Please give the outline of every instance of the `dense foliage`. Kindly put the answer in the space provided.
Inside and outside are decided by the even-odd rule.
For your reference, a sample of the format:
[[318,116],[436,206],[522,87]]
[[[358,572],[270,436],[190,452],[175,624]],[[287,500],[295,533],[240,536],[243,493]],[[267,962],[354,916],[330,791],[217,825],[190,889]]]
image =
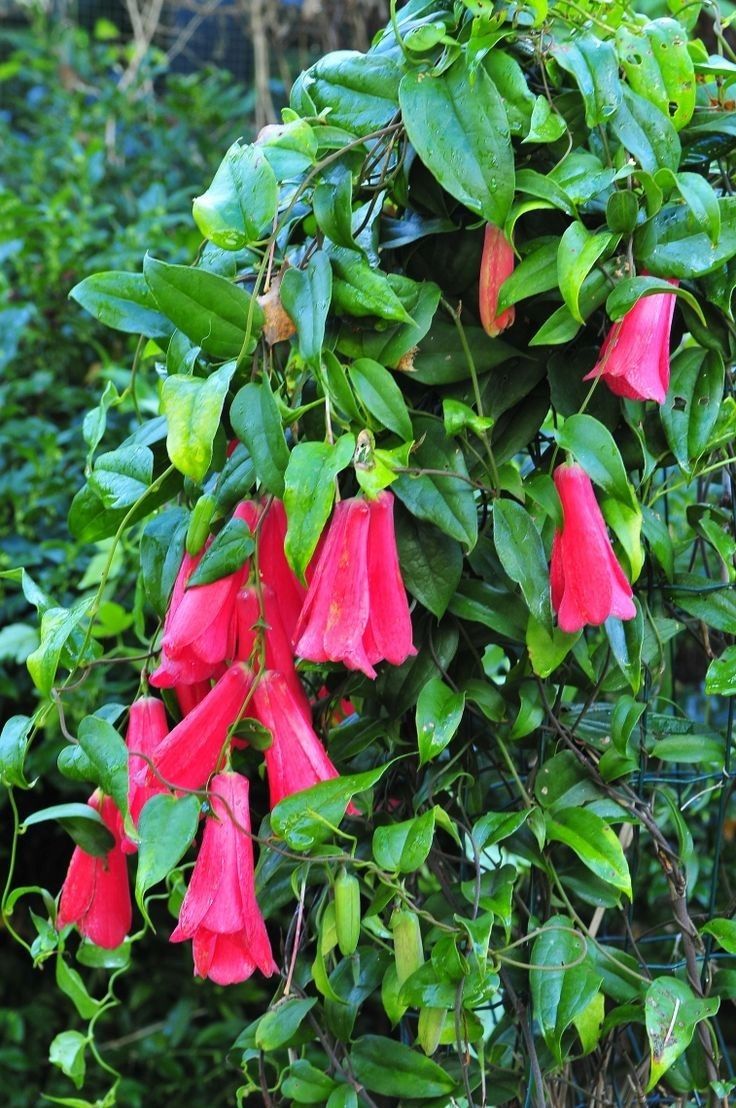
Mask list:
[[[254,963],[269,972],[268,938],[279,975],[198,990],[220,1089],[227,1059],[240,1103],[349,1105],[729,1103],[736,939],[732,882],[732,699],[736,689],[733,363],[736,207],[732,184],[736,70],[717,10],[678,2],[640,17],[626,4],[409,0],[367,53],[328,54],[297,80],[282,124],[230,149],[193,211],[202,240],[187,258],[148,251],[139,273],[101,256],[71,294],[96,320],[140,340],[129,380],[118,371],[84,426],[89,465],[68,517],[75,540],[97,547],[78,594],[45,596],[20,567],[8,575],[40,613],[40,642],[27,659],[39,706],[5,723],[0,758],[22,848],[57,820],[79,845],[58,904],[63,871],[18,888],[11,865],[3,918],[38,967],[50,963],[76,1022],[54,1027],[49,1059],[74,1085],[107,1103],[134,1103],[101,1036],[107,1012],[131,1006],[152,943],[164,976],[189,973],[189,952],[164,940],[193,938],[197,970],[222,982],[221,964],[202,953],[206,899],[225,856],[247,882],[253,826],[258,906],[243,904]],[[135,934],[121,942],[128,916],[77,903],[82,873],[103,882],[135,847]],[[310,588],[291,640],[300,660],[294,695],[311,700],[311,720],[272,690],[293,663],[275,643],[288,589]],[[54,719],[65,742],[57,757],[70,805],[45,809],[34,797],[51,771],[47,727]],[[278,550],[278,615],[267,607],[277,556],[263,557],[266,524],[283,500],[288,528]],[[309,748],[313,787],[295,792],[279,731],[288,717],[294,763]],[[412,601],[412,651],[396,586],[386,504],[393,504],[401,575]],[[162,737],[141,759],[142,738],[130,739],[142,701],[162,719]],[[120,388],[139,400],[129,433],[106,419]],[[249,589],[258,603],[255,623],[239,616]],[[92,689],[85,717],[67,711]],[[182,632],[183,604],[199,631]]]

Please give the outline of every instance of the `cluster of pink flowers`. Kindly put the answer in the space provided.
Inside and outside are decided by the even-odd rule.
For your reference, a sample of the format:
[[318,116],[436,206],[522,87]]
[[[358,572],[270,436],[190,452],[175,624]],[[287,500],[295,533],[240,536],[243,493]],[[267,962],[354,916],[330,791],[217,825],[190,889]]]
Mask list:
[[[256,538],[257,556],[237,571],[210,584],[188,586],[203,554],[184,556],[172,593],[162,635],[160,664],[149,680],[154,688],[173,688],[183,716],[170,730],[163,702],[150,695],[131,706],[126,742],[129,750],[129,811],[135,826],[146,802],[157,793],[207,790],[210,813],[172,942],[192,939],[195,973],[224,985],[244,980],[257,968],[268,976],[276,969],[263,919],[256,900],[247,778],[228,769],[231,745],[245,741],[232,735],[240,719],[251,718],[269,730],[273,739],[265,758],[271,806],[294,793],[338,775],[313,726],[311,707],[295,665],[297,657],[317,662],[340,662],[373,678],[377,661],[399,664],[414,652],[408,603],[399,569],[393,522],[393,495],[385,490],[372,500],[354,498],[340,502],[307,574],[307,587],[296,578],[285,557],[286,515],[281,501],[242,502],[233,514],[246,522]],[[57,925],[73,924],[97,945],[114,949],[130,930],[132,911],[125,854],[137,850],[112,799],[97,793],[90,799],[115,839],[106,857],[93,857],[76,847],[61,894]]]

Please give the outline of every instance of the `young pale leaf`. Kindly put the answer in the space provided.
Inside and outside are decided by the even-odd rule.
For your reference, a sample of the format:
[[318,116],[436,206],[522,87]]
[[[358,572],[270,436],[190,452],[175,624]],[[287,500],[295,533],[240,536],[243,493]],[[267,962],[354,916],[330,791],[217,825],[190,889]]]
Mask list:
[[161,407],[167,421],[168,430],[166,443],[168,455],[173,465],[183,474],[199,484],[203,481],[210,467],[215,436],[219,427],[224,402],[235,368],[235,362],[228,362],[205,378],[175,376],[167,377],[162,386]]
[[701,929],[701,934],[711,935],[722,948],[728,953],[733,955],[736,954],[736,920],[732,919],[718,918],[714,918],[707,922]]
[[451,689],[439,678],[433,678],[422,688],[417,702],[416,715],[416,724],[421,765],[433,759],[448,745],[460,724],[465,706],[465,695],[461,692],[456,692]]
[[238,141],[228,150],[207,191],[193,201],[193,216],[202,234],[217,246],[227,250],[238,250],[261,239],[272,227],[278,204],[278,188],[275,174],[263,151],[256,145],[241,146]]
[[508,120],[503,101],[493,82],[483,68],[477,69],[473,82],[462,58],[438,77],[414,71],[406,74],[401,81],[399,96],[403,119],[409,138],[420,158],[444,189],[476,214],[500,227],[504,224],[513,199],[514,189],[514,161]]
[[25,659],[28,671],[35,685],[43,695],[49,695],[53,686],[63,650],[72,637],[78,625],[86,615],[92,605],[92,598],[88,597],[76,602],[70,609],[52,607],[44,611],[41,620],[40,645]]
[[194,343],[215,359],[238,358],[249,335],[249,350],[253,349],[264,322],[263,313],[259,305],[244,289],[221,276],[198,268],[164,263],[147,254],[143,264],[145,279],[161,311],[177,327]]
[[250,382],[240,389],[231,405],[230,416],[233,428],[241,441],[245,443],[259,479],[264,489],[272,495],[282,498],[284,494],[284,476],[289,460],[289,452],[282,427],[281,418],[268,380],[265,376],[260,382]]
[[77,1089],[81,1089],[84,1082],[85,1072],[85,1055],[88,1039],[78,1031],[70,1030],[58,1033],[49,1046],[49,1062],[58,1067],[73,1083]]
[[284,478],[285,482],[284,502],[289,523],[285,543],[286,555],[295,573],[302,579],[329,516],[335,496],[335,477],[350,463],[355,447],[355,438],[351,435],[344,435],[334,444],[315,442],[299,443],[291,453]]

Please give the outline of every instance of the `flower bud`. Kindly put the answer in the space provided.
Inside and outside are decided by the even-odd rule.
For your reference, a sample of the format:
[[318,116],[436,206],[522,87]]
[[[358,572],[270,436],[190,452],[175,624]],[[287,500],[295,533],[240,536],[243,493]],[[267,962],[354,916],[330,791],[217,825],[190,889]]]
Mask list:
[[418,1022],[417,1039],[426,1056],[432,1055],[437,1049],[448,1009],[428,1007],[420,1009]]
[[197,501],[191,513],[185,544],[187,554],[194,556],[198,554],[204,545],[208,537],[210,524],[216,508],[216,502],[215,497],[209,494],[203,494]]
[[351,956],[357,948],[360,932],[361,917],[360,906],[360,889],[358,879],[353,875],[348,874],[343,866],[337,878],[334,886],[335,920],[338,946],[343,956]]
[[391,928],[393,933],[395,962],[398,980],[401,986],[407,978],[424,964],[424,959],[420,925],[416,913],[406,909],[396,909],[393,913],[391,919]]
[[503,231],[490,223],[486,225],[479,279],[479,311],[481,323],[486,333],[491,337],[495,337],[514,323],[515,310],[512,306],[499,314],[497,310],[499,291],[502,285],[514,270],[515,258],[513,250]]

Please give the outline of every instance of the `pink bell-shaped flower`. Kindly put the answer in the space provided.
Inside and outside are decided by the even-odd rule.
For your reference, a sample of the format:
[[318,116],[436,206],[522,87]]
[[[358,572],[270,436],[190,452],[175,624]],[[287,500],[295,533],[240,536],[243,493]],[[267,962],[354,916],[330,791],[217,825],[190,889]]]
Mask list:
[[216,768],[227,743],[229,729],[241,715],[253,681],[251,670],[240,662],[230,667],[200,703],[174,727],[153,752],[154,774],[167,787],[186,790],[196,790],[202,788]]
[[295,651],[299,656],[315,662],[340,661],[349,669],[360,670],[372,679],[377,675],[373,665],[384,658],[396,666],[416,652],[412,642],[412,629],[406,594],[400,572],[393,521],[393,495],[384,489],[375,500],[353,498],[341,501],[336,507],[318,558],[295,633]]
[[289,565],[284,550],[287,527],[287,520],[283,502],[274,498],[267,503],[260,520],[257,531],[259,576],[278,599],[280,617],[288,640],[292,639],[307,590],[299,581]]
[[[126,740],[129,753],[128,770],[128,804],[133,824],[137,827],[140,814],[147,800],[158,793],[165,791],[165,786],[150,774],[150,765],[154,752],[169,732],[165,708],[160,700],[152,697],[141,697],[131,705]],[[137,848],[135,843],[125,835],[121,843],[124,853],[133,853]]]
[[247,980],[257,968],[268,977],[277,969],[263,918],[255,896],[254,863],[249,805],[249,785],[247,779],[235,773],[225,771],[212,779],[209,796],[212,815],[206,820],[202,843],[180,911],[178,925],[171,936],[172,943],[193,939],[194,974],[222,985],[227,985]]
[[[212,677],[219,665],[234,656],[235,634],[235,596],[249,573],[248,562],[235,572],[208,584],[186,587],[208,548],[193,557],[185,553],[173,590],[165,620],[161,646],[161,666],[151,675],[150,682],[154,687],[169,687],[199,683]],[[257,504],[245,500],[234,510],[233,517],[243,519],[252,531],[255,527],[259,511]]]
[[479,277],[479,313],[483,328],[490,337],[495,337],[514,323],[516,309],[512,306],[499,314],[497,309],[500,287],[514,271],[515,261],[514,251],[503,231],[491,223],[486,225]]
[[[293,651],[282,622],[280,602],[272,589],[263,582],[261,588],[261,602],[255,586],[241,589],[236,599],[238,629],[236,653],[239,660],[249,663],[254,672],[258,672],[263,661],[263,668],[279,672],[288,684],[294,698],[310,726],[312,717],[310,705],[294,665]],[[260,657],[257,641],[257,631],[260,626],[263,637],[262,647],[266,662]]]
[[560,628],[567,632],[578,632],[585,624],[600,625],[612,615],[624,621],[637,616],[631,587],[613,551],[602,514],[595,497],[591,480],[579,465],[562,465],[555,470],[554,480],[562,505],[564,526],[555,533],[552,546],[550,576],[552,606],[557,614]]
[[285,797],[308,788],[319,782],[337,777],[338,773],[311,725],[305,718],[302,706],[283,675],[274,671],[266,671],[257,683],[254,690],[251,712],[273,735],[273,743],[265,752],[271,808]]
[[89,805],[100,813],[103,821],[115,839],[114,845],[104,857],[90,855],[77,846],[74,850],[61,893],[56,923],[58,930],[69,924],[76,925],[80,933],[96,945],[106,949],[115,949],[122,943],[130,929],[132,921],[132,909],[126,859],[121,846],[122,833],[122,819],[114,801],[96,791],[88,801]]
[[[637,400],[653,400],[660,404],[664,403],[670,380],[670,333],[676,298],[675,294],[661,293],[643,297],[619,320],[612,325],[601,347],[597,363],[584,380],[588,380],[601,376],[610,390],[616,395]],[[675,279],[669,279],[670,284],[676,286],[680,283]]]

